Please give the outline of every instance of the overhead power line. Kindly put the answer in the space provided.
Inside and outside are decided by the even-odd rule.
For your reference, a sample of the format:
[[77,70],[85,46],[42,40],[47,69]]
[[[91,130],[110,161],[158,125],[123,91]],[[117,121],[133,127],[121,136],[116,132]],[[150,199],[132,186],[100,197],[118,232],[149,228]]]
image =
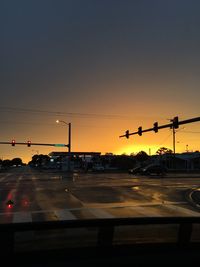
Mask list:
[[[154,116],[139,115],[129,116],[117,114],[108,114],[92,113],[72,112],[61,111],[57,111],[38,109],[23,108],[15,107],[4,106],[0,106],[0,112],[13,113],[21,113],[37,115],[54,116],[60,116],[77,117],[86,118],[107,119],[111,119],[136,120],[140,119],[144,120],[148,120],[153,118]],[[159,118],[162,119],[164,118]]]
[[158,145],[160,146],[164,144],[169,138],[169,136],[170,138],[172,134],[171,132],[168,136],[167,134],[167,138],[166,136],[165,139]]
[[71,112],[59,111],[55,111],[36,109],[19,108],[11,107],[0,107],[0,111],[3,112],[11,112],[36,114],[40,114],[56,116],[66,116],[66,115],[70,117],[82,117],[97,118],[116,119],[122,118],[123,119],[130,119],[131,117],[121,115],[111,114],[105,114],[87,113],[79,113]]
[[194,131],[182,131],[182,133],[189,133],[196,134],[200,134],[200,132],[196,131],[198,132]]

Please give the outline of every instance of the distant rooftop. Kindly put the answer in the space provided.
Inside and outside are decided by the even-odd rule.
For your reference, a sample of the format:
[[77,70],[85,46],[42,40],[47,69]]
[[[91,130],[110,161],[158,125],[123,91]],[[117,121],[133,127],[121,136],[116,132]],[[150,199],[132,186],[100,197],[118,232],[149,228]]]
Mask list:
[[[101,154],[101,152],[71,152],[70,155],[80,156],[100,156]],[[69,152],[59,152],[53,151],[55,152],[50,152],[49,155],[51,157],[66,156],[68,156],[69,154]]]

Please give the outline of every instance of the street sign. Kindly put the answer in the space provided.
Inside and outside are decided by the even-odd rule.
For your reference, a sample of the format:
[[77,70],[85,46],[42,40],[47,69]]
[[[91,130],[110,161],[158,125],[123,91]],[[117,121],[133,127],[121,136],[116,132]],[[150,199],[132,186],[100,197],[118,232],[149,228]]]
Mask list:
[[56,144],[53,146],[58,147],[65,147],[67,145],[63,144]]

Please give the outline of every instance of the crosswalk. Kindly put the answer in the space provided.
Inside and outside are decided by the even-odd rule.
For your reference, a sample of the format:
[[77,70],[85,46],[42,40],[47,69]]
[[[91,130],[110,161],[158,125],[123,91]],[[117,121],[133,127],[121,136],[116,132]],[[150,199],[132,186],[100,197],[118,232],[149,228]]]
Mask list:
[[6,218],[8,218],[8,223],[18,223],[40,221],[46,221],[53,220],[60,221],[92,219],[102,219],[128,217],[160,217],[164,216],[168,217],[179,216],[191,216],[198,217],[200,216],[200,212],[193,210],[189,209],[186,204],[179,205],[175,205],[168,203],[170,204],[157,205],[159,204],[150,205],[134,206],[120,207],[122,206],[106,207],[96,208],[94,207],[86,207],[70,209],[44,210],[35,211],[9,212],[0,213],[0,223],[6,223]]
[[76,216],[75,216],[68,210],[59,210],[55,211],[55,214],[59,221],[60,220],[75,220],[77,219]]
[[13,219],[13,223],[17,223],[28,222],[32,222],[32,217],[30,212],[17,212],[15,213],[14,214]]

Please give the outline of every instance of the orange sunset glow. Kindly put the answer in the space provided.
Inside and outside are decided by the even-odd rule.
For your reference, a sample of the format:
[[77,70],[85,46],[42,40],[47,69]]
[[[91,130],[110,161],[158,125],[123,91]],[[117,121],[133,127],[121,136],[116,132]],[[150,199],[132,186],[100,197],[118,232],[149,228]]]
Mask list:
[[[159,125],[169,123],[169,119],[163,119],[156,117],[140,116],[133,118],[126,116],[98,114],[83,115],[77,114],[66,114],[66,118],[69,117],[69,121],[62,116],[58,118],[67,122],[71,122],[72,128],[72,134],[71,138],[72,146],[72,151],[84,152],[85,151],[118,154],[136,154],[141,151],[144,151],[148,154],[153,155],[161,147],[165,147],[173,149],[173,137],[171,129],[160,129],[157,133],[151,132],[143,133],[142,136],[133,135],[128,138],[119,138],[119,136],[124,134],[127,129],[131,132],[137,131],[138,127],[142,125],[143,129],[152,127],[154,122],[158,121]],[[46,143],[57,144],[59,143],[68,144],[68,126],[64,124],[56,124],[56,116],[52,115],[47,116],[40,114],[40,118],[28,110],[24,114],[19,113],[18,118],[15,123],[15,129],[11,128],[11,123],[7,124],[9,131],[9,136],[7,133],[1,136],[3,141],[11,141],[13,138],[17,142],[26,142],[30,139],[32,143]],[[176,131],[176,153],[200,150],[199,144],[200,124],[196,122],[179,127]],[[20,156],[24,162],[29,162],[34,154],[48,154],[53,151],[68,151],[68,148],[36,146],[32,145],[30,147],[18,145],[13,146],[9,145],[1,145],[1,152],[0,157],[4,159]],[[182,120],[188,118],[180,116]]]

